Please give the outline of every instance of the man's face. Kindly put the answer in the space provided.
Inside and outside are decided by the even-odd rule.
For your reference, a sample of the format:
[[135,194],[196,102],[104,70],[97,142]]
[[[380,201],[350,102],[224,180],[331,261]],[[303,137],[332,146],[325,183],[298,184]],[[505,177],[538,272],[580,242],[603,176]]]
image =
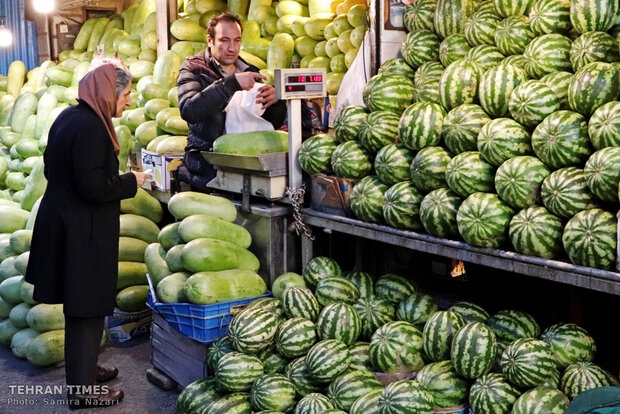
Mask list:
[[211,36],[207,36],[208,43],[213,57],[223,66],[234,65],[238,58],[241,44],[241,28],[237,23],[232,22],[220,21],[215,28],[215,38],[211,38]]

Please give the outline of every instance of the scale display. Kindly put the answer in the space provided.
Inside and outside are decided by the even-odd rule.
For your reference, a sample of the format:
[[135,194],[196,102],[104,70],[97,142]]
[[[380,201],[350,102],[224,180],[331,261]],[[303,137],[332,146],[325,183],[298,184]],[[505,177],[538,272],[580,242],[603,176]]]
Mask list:
[[277,99],[297,99],[322,97],[326,96],[325,82],[326,74],[326,69],[276,69],[274,72],[274,80],[276,95]]

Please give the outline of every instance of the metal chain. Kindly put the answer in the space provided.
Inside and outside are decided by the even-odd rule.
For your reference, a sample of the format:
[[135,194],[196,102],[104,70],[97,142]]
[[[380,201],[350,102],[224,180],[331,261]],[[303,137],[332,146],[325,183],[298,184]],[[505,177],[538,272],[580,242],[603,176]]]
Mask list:
[[311,240],[315,239],[310,228],[302,221],[301,214],[301,208],[304,200],[305,190],[305,185],[303,184],[298,188],[294,188],[286,187],[286,194],[290,201],[293,208],[293,217],[294,221],[290,227],[299,237],[303,231],[305,236]]

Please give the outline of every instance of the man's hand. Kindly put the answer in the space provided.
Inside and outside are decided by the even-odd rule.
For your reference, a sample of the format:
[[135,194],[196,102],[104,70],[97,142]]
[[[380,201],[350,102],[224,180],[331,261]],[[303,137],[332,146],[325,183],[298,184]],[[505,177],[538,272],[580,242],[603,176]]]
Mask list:
[[249,71],[251,72],[245,72],[234,74],[237,80],[243,90],[248,90],[252,88],[255,84],[257,80],[263,80],[267,78],[262,74]]
[[262,109],[265,109],[272,105],[278,101],[275,95],[275,90],[273,86],[269,85],[265,85],[258,89],[259,92],[257,96],[256,103],[262,105]]

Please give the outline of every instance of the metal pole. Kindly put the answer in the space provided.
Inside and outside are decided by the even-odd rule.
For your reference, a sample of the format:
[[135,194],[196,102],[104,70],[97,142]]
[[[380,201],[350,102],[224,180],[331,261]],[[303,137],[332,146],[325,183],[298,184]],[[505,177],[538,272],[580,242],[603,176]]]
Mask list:
[[301,146],[302,140],[301,104],[301,99],[293,99],[287,101],[288,117],[289,141],[288,161],[289,167],[289,188],[294,189],[301,187],[302,183],[302,172],[297,155]]

